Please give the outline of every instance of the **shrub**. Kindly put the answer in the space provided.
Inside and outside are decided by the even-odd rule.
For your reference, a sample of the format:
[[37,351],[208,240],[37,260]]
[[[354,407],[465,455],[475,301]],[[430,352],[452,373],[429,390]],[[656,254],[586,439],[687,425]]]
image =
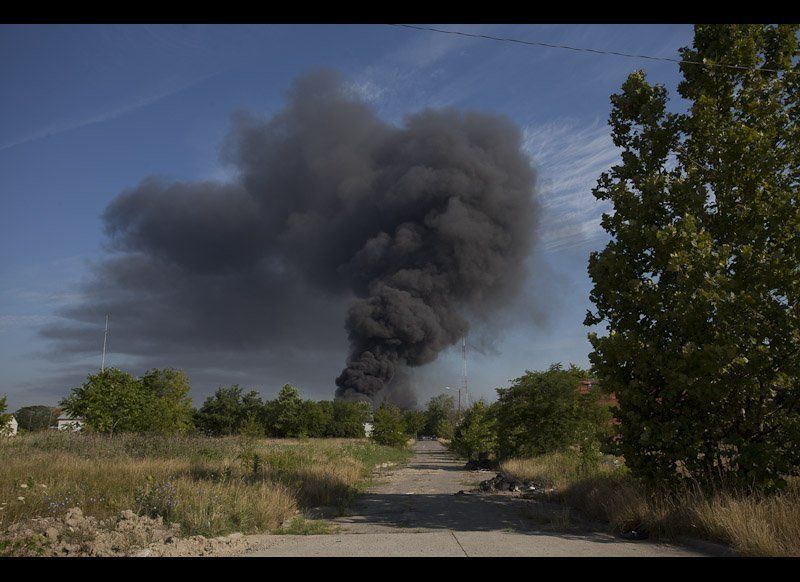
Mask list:
[[307,436],[307,428],[303,422],[303,402],[300,396],[298,389],[290,384],[286,384],[281,389],[275,401],[272,403],[274,408],[272,413],[273,421],[270,433],[278,437],[296,437]]
[[456,421],[456,414],[455,405],[452,397],[445,394],[441,394],[430,399],[425,411],[425,421],[424,430],[425,434],[442,438],[452,438],[454,425]]
[[183,371],[169,369],[148,371],[142,378],[136,378],[130,374],[115,368],[109,368],[99,373],[88,376],[86,382],[80,387],[73,389],[71,394],[60,403],[70,415],[84,417],[88,430],[102,433],[135,432],[151,432],[165,434],[185,433],[193,429],[191,417],[191,405],[188,395],[190,389],[188,377]]
[[144,417],[143,422],[146,431],[162,434],[184,434],[194,429],[192,418],[193,411],[191,400],[189,396],[190,387],[189,378],[182,370],[168,369],[152,369],[140,378],[143,392]]
[[486,461],[496,453],[497,440],[496,429],[496,420],[491,407],[481,400],[476,402],[465,411],[463,418],[455,430],[451,446],[456,452],[470,460],[476,460]]
[[343,438],[362,438],[365,436],[364,429],[364,423],[368,421],[371,416],[371,409],[369,403],[365,402],[352,402],[341,400],[334,400],[332,404],[332,419],[325,436]]
[[379,444],[400,448],[405,446],[408,438],[405,432],[405,427],[402,413],[397,406],[383,402],[374,414],[372,438]]
[[405,429],[407,434],[416,438],[422,433],[425,427],[426,420],[425,413],[422,411],[414,409],[409,409],[403,412]]
[[559,364],[555,364],[546,371],[529,372],[515,380],[509,388],[497,388],[496,413],[498,437],[498,454],[500,458],[517,457],[529,457],[560,450],[576,445],[581,447],[596,448],[597,442],[607,438],[611,414],[607,406],[600,404],[596,393],[582,394],[578,391],[579,381],[588,378],[588,373],[573,365],[565,371]]
[[0,399],[0,436],[4,436],[8,432],[10,432],[10,428],[8,425],[12,415],[5,413],[7,405],[7,395],[3,395]]
[[103,371],[89,376],[83,385],[72,390],[71,394],[60,403],[71,416],[79,416],[85,419],[86,427],[90,430],[102,433],[109,433],[146,430],[146,426],[143,421],[144,395],[141,382],[130,374],[115,368],[108,368]]

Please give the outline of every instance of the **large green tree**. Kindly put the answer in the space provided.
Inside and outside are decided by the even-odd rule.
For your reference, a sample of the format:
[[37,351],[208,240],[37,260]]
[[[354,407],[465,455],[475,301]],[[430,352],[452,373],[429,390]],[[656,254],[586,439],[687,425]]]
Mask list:
[[607,335],[589,334],[594,350],[590,358],[605,387],[618,395],[622,437],[621,446],[628,465],[638,476],[663,482],[688,475],[701,482],[729,482],[767,487],[780,485],[782,475],[797,473],[800,462],[800,209],[800,72],[797,25],[697,25],[692,47],[681,49],[683,81],[677,87],[686,109],[668,112],[666,88],[648,83],[643,72],[632,73],[612,100],[610,121],[614,143],[622,150],[622,162],[600,177],[594,196],[613,205],[613,211],[603,215],[602,225],[612,238],[603,251],[592,253],[589,262],[595,311],[587,313],[586,325],[605,324]]

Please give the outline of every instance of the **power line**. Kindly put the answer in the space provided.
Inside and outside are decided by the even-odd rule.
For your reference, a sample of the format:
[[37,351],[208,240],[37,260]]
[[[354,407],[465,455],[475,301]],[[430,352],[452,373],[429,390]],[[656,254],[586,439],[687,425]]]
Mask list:
[[423,26],[404,24],[388,24],[388,26],[399,27],[459,36],[541,47],[563,49],[573,51],[624,57],[629,58],[671,62],[679,64],[688,64],[709,67],[725,68],[738,70],[759,72],[788,73],[795,74],[799,72],[791,69],[757,68],[704,61],[693,61],[667,57],[659,57],[648,55],[636,54],[613,51],[608,51],[590,48],[523,40],[518,39],[471,33],[453,30],[447,30]]

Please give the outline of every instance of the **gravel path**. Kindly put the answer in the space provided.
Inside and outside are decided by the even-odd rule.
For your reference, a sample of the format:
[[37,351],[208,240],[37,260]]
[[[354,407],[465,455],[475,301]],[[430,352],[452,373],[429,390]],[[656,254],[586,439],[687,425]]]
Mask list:
[[604,532],[598,527],[584,522],[570,510],[559,505],[547,504],[502,493],[456,495],[459,491],[474,488],[479,481],[494,476],[492,472],[472,472],[463,470],[463,461],[456,459],[437,441],[419,441],[410,464],[397,469],[386,471],[377,478],[379,482],[349,508],[348,515],[326,520],[336,528],[338,533],[323,535],[274,535],[258,536],[258,549],[244,554],[250,556],[669,556],[702,556],[702,551],[645,541],[637,542],[626,541]]

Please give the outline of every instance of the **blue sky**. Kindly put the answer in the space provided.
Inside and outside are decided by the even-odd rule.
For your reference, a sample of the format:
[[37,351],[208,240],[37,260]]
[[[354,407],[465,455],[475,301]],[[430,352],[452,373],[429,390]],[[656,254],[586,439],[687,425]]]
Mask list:
[[[542,369],[555,360],[587,365],[590,347],[582,323],[588,304],[587,253],[602,246],[605,239],[598,223],[603,208],[590,194],[599,173],[618,160],[607,126],[609,99],[631,71],[643,67],[652,81],[666,84],[673,96],[680,75],[675,64],[493,42],[378,25],[182,26],[175,25],[131,26],[0,26],[0,74],[4,80],[0,98],[0,394],[7,393],[11,411],[28,404],[54,404],[100,363],[101,336],[96,358],[54,358],[38,328],[58,320],[57,311],[81,300],[78,284],[89,276],[88,267],[103,258],[105,241],[100,214],[116,195],[152,175],[174,180],[226,179],[228,170],[218,157],[234,111],[250,110],[267,116],[282,107],[286,90],[296,76],[317,67],[337,69],[386,121],[400,123],[404,115],[426,107],[450,106],[506,114],[523,128],[526,148],[539,175],[544,218],[526,292],[514,306],[504,334],[493,338],[494,348],[469,352],[470,389],[474,397],[494,398],[494,389],[529,369]],[[692,31],[689,25],[457,25],[453,29],[529,40],[675,58],[679,48],[691,43]],[[342,351],[309,371],[299,369],[295,378],[276,377],[262,367],[200,374],[192,393],[197,404],[218,384],[238,382],[271,397],[284,382],[294,382],[309,397],[329,398],[348,348],[342,328]],[[454,349],[415,375],[422,399],[460,381],[460,350]],[[142,372],[115,342],[111,328],[108,363]],[[532,308],[524,301],[535,293],[547,297],[546,308]]]

